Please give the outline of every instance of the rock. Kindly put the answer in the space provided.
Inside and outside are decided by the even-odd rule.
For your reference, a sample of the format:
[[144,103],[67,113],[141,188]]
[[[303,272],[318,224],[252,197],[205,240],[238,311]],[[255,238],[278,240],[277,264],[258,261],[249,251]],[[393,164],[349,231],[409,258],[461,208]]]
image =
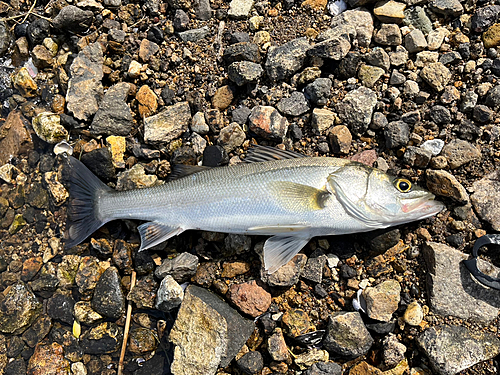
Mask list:
[[370,44],[372,36],[374,30],[373,23],[373,19],[370,11],[360,6],[359,8],[347,10],[332,18],[331,27],[334,28],[339,26],[348,25],[352,27],[356,30],[356,38],[360,47],[368,47]]
[[447,17],[457,17],[462,14],[464,9],[461,3],[457,0],[430,0],[429,5],[430,9],[435,13],[441,14]]
[[169,338],[174,345],[174,359],[171,368],[173,374],[214,373],[219,366],[226,367],[240,350],[254,330],[254,322],[243,318],[216,295],[205,289],[190,284],[187,289]]
[[330,143],[332,147],[332,151],[335,153],[341,153],[348,154],[350,150],[352,142],[352,136],[349,130],[346,126],[342,125],[334,126],[329,133],[329,137]]
[[81,160],[94,174],[103,179],[107,181],[114,179],[116,176],[116,172],[111,159],[111,155],[106,147],[102,147],[94,150],[86,154],[82,155]]
[[241,125],[247,124],[246,123],[251,112],[251,111],[248,107],[244,106],[240,106],[232,111],[231,116],[232,114],[232,120],[237,123]]
[[471,91],[467,91],[467,92],[463,94],[462,102],[461,102],[460,106],[460,110],[463,112],[471,112],[476,105],[478,100],[478,96],[475,92]]
[[445,87],[448,83],[451,78],[451,73],[442,63],[438,62],[426,65],[421,71],[420,76],[433,88],[438,92],[443,91]]
[[30,326],[33,322],[40,314],[42,309],[42,305],[32,291],[23,282],[18,282],[18,283],[8,286],[3,293],[5,297],[0,303],[0,333],[18,334]]
[[241,61],[237,62],[233,62],[228,68],[228,78],[239,86],[243,86],[245,84],[255,82],[261,77],[264,72],[260,64],[255,63],[250,61]]
[[400,29],[397,24],[382,24],[379,30],[375,33],[374,39],[375,43],[388,46],[397,46],[402,44],[402,37]]
[[[396,48],[394,52],[390,52],[389,54],[390,60],[391,65],[396,66],[401,66],[407,62],[408,58],[408,52],[404,47],[400,46],[396,46]],[[417,90],[418,88],[418,84],[414,83],[417,85]]]
[[454,139],[444,147],[441,154],[446,158],[451,169],[455,169],[463,165],[472,161],[477,161],[481,159],[481,154],[477,147],[466,141],[458,139]]
[[155,275],[157,278],[162,279],[168,275],[171,275],[176,281],[181,283],[186,281],[190,279],[196,272],[199,262],[198,257],[187,252],[185,252],[180,254],[176,257],[172,259],[164,259],[159,267],[155,271]]
[[420,29],[415,29],[410,32],[411,33],[406,34],[405,39],[405,46],[406,50],[410,53],[414,53],[419,52],[423,50],[427,47],[427,42],[423,33]]
[[301,69],[306,58],[306,54],[310,46],[306,37],[295,39],[280,46],[269,50],[267,56],[265,67],[267,74],[272,81],[279,81],[288,78]]
[[115,352],[121,345],[123,338],[123,329],[114,323],[110,322],[104,322],[95,327],[92,328],[83,333],[80,337],[80,344],[84,353],[101,355]]
[[277,110],[270,106],[259,106],[252,108],[250,115],[248,119],[249,123],[249,129],[258,135],[264,138],[282,138],[286,135],[288,128],[288,122],[285,117],[282,117]]
[[253,280],[245,283],[231,285],[227,295],[228,299],[242,312],[255,318],[267,311],[271,303],[271,295]]
[[[0,141],[0,167],[8,163],[13,155],[18,156],[27,154],[33,147],[30,134],[28,130],[28,122],[19,111],[11,111],[6,120],[0,127],[0,133],[3,137]],[[0,210],[0,217],[3,216],[1,209]]]
[[316,362],[308,369],[304,372],[304,375],[341,375],[342,373],[342,367],[336,363],[332,362]]
[[312,113],[311,120],[311,126],[320,134],[322,134],[334,124],[336,116],[332,111],[326,109],[314,108]]
[[77,33],[81,33],[87,31],[92,24],[93,18],[93,12],[91,11],[84,10],[72,5],[68,5],[63,7],[57,15],[57,16],[52,19],[52,25],[56,28],[65,31],[69,31]]
[[104,319],[104,317],[92,309],[91,302],[87,301],[78,301],[74,306],[74,316],[77,321],[83,324],[92,325],[99,321]]
[[412,146],[408,146],[403,157],[406,164],[408,164],[417,168],[426,168],[429,163],[431,159],[432,155],[431,151],[426,150],[421,148]]
[[419,147],[425,150],[430,151],[433,156],[436,156],[440,154],[444,146],[444,142],[440,139],[435,139],[431,140],[427,140]]
[[493,117],[493,111],[488,107],[484,105],[476,105],[473,110],[472,116],[475,121],[482,123],[490,123]]
[[282,319],[283,326],[285,331],[289,337],[295,338],[302,335],[316,330],[315,326],[312,323],[308,315],[304,310],[300,309],[292,309],[284,312]]
[[371,120],[372,114],[377,102],[377,94],[369,88],[361,87],[358,89],[348,92],[342,101],[336,107],[339,116],[346,124],[352,133],[356,135],[361,135],[367,130]]
[[248,18],[254,2],[253,0],[232,0],[229,5],[229,9],[228,14],[229,17],[235,19],[244,19]]
[[182,287],[175,281],[171,275],[166,275],[163,279],[158,290],[156,299],[155,308],[165,312],[169,312],[180,305],[183,299],[184,293]]
[[42,44],[43,40],[50,35],[50,23],[46,20],[41,18],[37,18],[32,22],[29,23],[26,32],[26,36],[28,40],[31,48],[36,45]]
[[390,321],[393,313],[397,310],[400,299],[401,288],[399,284],[396,280],[387,280],[373,287],[369,287],[364,290],[362,295],[366,302],[366,311],[368,316],[373,319],[386,322]]
[[138,109],[140,117],[143,118],[148,117],[152,115],[156,112],[158,105],[158,99],[156,95],[147,85],[143,85],[138,91],[136,95],[136,99],[138,103]]
[[227,126],[221,129],[217,142],[222,146],[227,153],[231,152],[238,147],[242,145],[246,138],[245,133],[239,124],[235,123],[232,123]]
[[406,346],[399,342],[397,338],[394,334],[390,334],[382,341],[383,349],[383,361],[385,366],[392,368],[405,359],[405,353],[407,349]]
[[500,170],[496,170],[473,184],[474,192],[470,198],[479,217],[490,224],[493,230],[498,231],[500,230],[500,218],[499,214],[500,206],[500,199],[497,191],[498,185],[498,181],[500,178]]
[[362,64],[358,71],[358,77],[363,85],[370,88],[374,87],[376,82],[383,76],[385,72],[383,68]]
[[6,23],[2,21],[0,23],[0,56],[3,56],[8,49],[11,42],[11,35],[9,31],[9,29]]
[[63,185],[59,182],[58,177],[58,172],[46,172],[44,175],[44,180],[47,186],[55,205],[59,206],[63,204],[69,196],[68,192]]
[[22,96],[27,98],[34,97],[38,95],[38,87],[36,83],[30,75],[28,71],[24,66],[18,72],[12,75],[12,83],[14,87],[20,92]]
[[492,23],[496,21],[500,13],[500,5],[489,5],[488,6],[477,8],[475,12],[471,18],[471,29],[477,33],[480,33],[487,29]]
[[331,92],[332,83],[329,78],[318,78],[304,88],[304,93],[307,99],[311,101],[314,105],[321,106],[326,105],[331,95],[330,90]]
[[429,32],[427,36],[427,41],[428,45],[427,48],[431,51],[438,50],[441,46],[444,40],[444,38],[448,36],[450,32],[445,28],[441,27],[436,29]]
[[283,334],[282,330],[280,328],[276,328],[273,334],[268,338],[267,347],[269,354],[274,361],[285,361],[289,360],[290,356]]
[[236,363],[238,367],[243,373],[251,375],[254,374],[258,374],[262,369],[264,365],[263,357],[261,353],[257,351],[250,351],[237,360]]
[[282,114],[290,116],[300,116],[309,111],[310,107],[309,103],[304,94],[298,91],[293,91],[290,97],[281,99],[276,106],[277,108]]
[[365,326],[358,312],[338,312],[330,316],[327,327],[325,336],[323,340],[323,346],[328,351],[346,358],[354,358],[366,354],[371,347],[374,341]]
[[69,325],[72,325],[74,320],[73,313],[75,302],[72,296],[61,292],[57,292],[47,301],[47,314],[53,319],[59,320]]
[[209,0],[198,0],[194,2],[194,6],[195,14],[197,18],[203,21],[208,21],[211,17],[212,19],[213,11]]
[[212,99],[212,103],[214,107],[221,111],[225,110],[226,108],[230,106],[234,98],[235,92],[235,91],[232,87],[228,85],[224,85],[218,89]]
[[262,267],[261,272],[261,277],[262,281],[266,283],[272,287],[289,287],[295,285],[299,281],[299,277],[307,261],[307,257],[303,254],[297,254],[294,258],[275,272],[269,275]]
[[76,118],[80,120],[86,121],[98,111],[99,103],[103,96],[103,87],[101,81],[103,74],[103,54],[100,43],[96,42],[85,47],[76,57],[70,67],[70,79],[68,83],[68,88],[66,96],[67,109]]
[[[479,283],[468,271],[462,261],[468,259],[469,256],[446,245],[433,242],[428,242],[424,247],[423,252],[428,271],[427,276],[427,288],[431,310],[437,314],[445,316],[451,315],[464,319],[469,319],[481,322],[486,324],[496,318],[499,312],[500,300],[500,291],[491,289]],[[478,267],[487,274],[495,277],[500,270],[482,259],[478,259]],[[467,275],[464,279],[463,275]]]
[[160,142],[168,142],[180,136],[184,132],[188,130],[191,114],[189,104],[186,102],[179,102],[164,109],[156,115],[144,119],[144,141],[149,144]]
[[394,121],[389,123],[385,129],[384,134],[386,141],[386,147],[391,149],[403,146],[407,144],[409,140],[410,132],[408,124],[402,121]]
[[195,29],[189,30],[178,33],[178,35],[184,43],[185,42],[196,42],[201,40],[210,35],[210,30],[207,25],[197,29]]
[[395,23],[400,24],[405,17],[404,12],[407,4],[397,2],[392,0],[384,0],[376,3],[374,7],[373,14],[383,23]]
[[154,351],[158,345],[158,339],[156,335],[152,330],[145,328],[139,327],[131,330],[129,340],[129,345],[128,350],[135,354],[140,354]]
[[423,319],[424,315],[423,310],[419,303],[415,301],[414,301],[408,305],[404,313],[403,318],[404,322],[412,326],[419,326]]
[[51,343],[53,344],[43,344],[41,343],[36,346],[32,356],[29,360],[27,368],[29,375],[47,375],[49,374],[66,375],[71,375],[70,366],[70,362],[64,358],[64,351],[63,346],[56,342]]
[[173,23],[174,29],[178,32],[185,31],[188,27],[189,21],[189,17],[187,13],[184,10],[180,9],[176,9],[174,16]]
[[33,48],[32,55],[34,65],[39,69],[43,69],[49,67],[51,67],[54,63],[53,57],[51,53],[52,52],[49,52],[47,48],[41,45],[38,45]]
[[410,7],[404,11],[405,17],[403,23],[408,26],[412,26],[417,29],[421,30],[425,35],[429,34],[433,29],[431,21],[423,8],[419,6]]
[[84,295],[90,295],[93,291],[95,287],[100,276],[104,271],[103,265],[98,262],[97,258],[90,256],[86,256],[81,259],[78,270],[75,276],[75,282],[77,286],[80,293]]
[[320,250],[318,249],[312,253],[308,259],[306,264],[303,270],[302,269],[301,277],[315,283],[322,283],[323,269],[326,263],[327,259],[326,255]]
[[156,175],[147,175],[145,172],[144,166],[140,164],[136,164],[130,169],[123,172],[119,173],[117,182],[116,186],[116,190],[120,191],[141,188],[154,186],[158,185],[158,179]]
[[52,322],[50,318],[45,314],[41,314],[38,319],[36,319],[30,327],[22,333],[22,338],[31,349],[38,343],[44,339],[52,328]]
[[124,154],[126,150],[126,141],[125,137],[121,136],[108,136],[106,139],[106,143],[112,159],[112,162],[115,168],[125,168]]
[[434,105],[431,109],[429,113],[430,116],[433,121],[438,124],[449,124],[451,121],[451,114],[449,110],[445,107],[438,105]]
[[92,301],[92,308],[101,315],[114,319],[119,319],[125,312],[125,298],[121,288],[120,278],[117,269],[114,267],[108,267],[100,277],[96,285]]
[[429,359],[432,367],[439,375],[453,375],[472,366],[477,363],[490,359],[496,356],[500,353],[500,341],[495,335],[488,333],[469,331],[466,327],[441,325],[435,327],[429,328],[419,335],[416,340],[417,344]]
[[466,190],[458,181],[452,174],[443,170],[427,170],[426,175],[427,187],[429,191],[436,195],[449,197],[455,200],[461,204],[465,204],[469,201],[469,197]]
[[244,61],[249,61],[255,63],[259,63],[261,56],[260,58],[259,48],[257,44],[248,42],[241,42],[234,44],[230,45],[225,48],[223,54],[224,61],[228,64],[235,62]]
[[386,71],[389,71],[390,67],[390,58],[383,48],[377,47],[376,47],[371,50],[371,52],[366,55],[366,62],[370,65],[377,67],[383,68],[385,72]]
[[351,48],[350,42],[346,39],[342,37],[333,38],[322,41],[316,44],[307,51],[307,56],[318,57],[324,59],[330,59],[338,61],[342,60],[347,54]]
[[60,124],[60,115],[48,112],[42,112],[32,119],[32,124],[33,128],[38,137],[44,141],[51,144],[55,144],[64,140],[69,140],[69,134],[65,128]]

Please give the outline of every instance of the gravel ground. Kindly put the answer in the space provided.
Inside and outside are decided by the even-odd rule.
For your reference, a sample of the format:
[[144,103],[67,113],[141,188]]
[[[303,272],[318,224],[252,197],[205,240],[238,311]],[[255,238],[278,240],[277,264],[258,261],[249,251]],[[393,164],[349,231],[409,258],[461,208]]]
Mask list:
[[[500,231],[500,57],[500,5],[488,1],[428,0],[385,1],[353,0],[344,3],[322,0],[295,1],[123,0],[39,1],[0,2],[0,278],[0,374],[275,374],[498,374],[500,346],[498,327],[500,292],[483,286],[470,276],[461,261],[468,259],[476,238]],[[138,221],[111,221],[79,246],[64,250],[68,166],[59,151],[69,150],[111,187],[122,190],[165,184],[176,164],[216,167],[242,162],[251,144],[269,145],[311,156],[350,158],[429,188],[447,208],[433,218],[379,231],[347,236],[315,238],[294,258],[271,277],[263,272],[260,256],[265,238],[194,231],[186,232],[148,250],[139,253]],[[479,267],[491,276],[500,274],[498,246],[482,254]],[[120,366],[122,342],[128,343]]]

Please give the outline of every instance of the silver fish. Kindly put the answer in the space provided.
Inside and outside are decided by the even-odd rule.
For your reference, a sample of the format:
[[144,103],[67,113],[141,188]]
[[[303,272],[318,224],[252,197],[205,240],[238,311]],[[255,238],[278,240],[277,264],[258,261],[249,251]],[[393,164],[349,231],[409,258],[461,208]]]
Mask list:
[[325,157],[308,157],[292,152],[266,147],[251,148],[244,164],[216,168],[177,166],[173,174],[180,178],[159,186],[125,191],[115,191],[104,184],[77,159],[68,156],[72,168],[66,237],[66,248],[77,245],[108,221],[119,219],[134,219],[148,221],[138,227],[141,238],[141,251],[154,246],[189,229],[241,234],[272,236],[264,244],[264,267],[269,273],[273,273],[297,254],[312,237],[363,232],[405,223],[430,217],[441,211],[445,206],[434,199],[434,195],[404,179],[391,176],[381,171],[351,160]]

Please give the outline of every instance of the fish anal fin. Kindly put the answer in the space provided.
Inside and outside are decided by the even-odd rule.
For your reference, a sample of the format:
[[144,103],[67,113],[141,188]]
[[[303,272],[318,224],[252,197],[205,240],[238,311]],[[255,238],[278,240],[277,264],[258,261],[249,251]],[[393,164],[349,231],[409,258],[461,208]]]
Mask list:
[[175,164],[171,173],[168,177],[168,181],[172,181],[178,179],[203,171],[210,169],[211,169],[211,167],[203,166],[199,166],[180,164]]
[[176,227],[167,225],[159,222],[154,221],[152,222],[148,222],[138,226],[138,230],[140,234],[141,238],[141,246],[139,250],[140,251],[144,250],[157,245],[167,240],[172,237],[182,233],[185,229],[181,227]]
[[270,188],[278,202],[282,205],[282,207],[290,211],[299,212],[319,210],[324,208],[331,195],[331,193],[325,189],[319,189],[306,185],[284,181],[278,181],[270,183]]
[[270,238],[265,242],[263,251],[264,257],[264,266],[266,271],[270,274],[274,273],[281,267],[286,264],[307,244],[311,237],[297,236],[287,236],[277,235]]
[[245,157],[244,162],[249,163],[271,161],[288,159],[301,158],[306,156],[292,151],[281,150],[277,148],[266,146],[256,145],[252,145],[252,147],[248,150],[246,158]]

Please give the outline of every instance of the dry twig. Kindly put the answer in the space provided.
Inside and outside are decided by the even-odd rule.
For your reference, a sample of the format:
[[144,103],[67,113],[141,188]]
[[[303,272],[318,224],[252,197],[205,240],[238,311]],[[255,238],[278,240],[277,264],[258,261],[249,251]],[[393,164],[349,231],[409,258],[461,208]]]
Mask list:
[[[126,316],[122,346],[118,366],[118,370],[117,375],[123,375],[123,364],[128,340],[128,336],[130,327],[132,308],[132,302],[128,301],[127,311]],[[136,272],[132,271],[130,286],[130,292],[134,288],[136,281]]]

